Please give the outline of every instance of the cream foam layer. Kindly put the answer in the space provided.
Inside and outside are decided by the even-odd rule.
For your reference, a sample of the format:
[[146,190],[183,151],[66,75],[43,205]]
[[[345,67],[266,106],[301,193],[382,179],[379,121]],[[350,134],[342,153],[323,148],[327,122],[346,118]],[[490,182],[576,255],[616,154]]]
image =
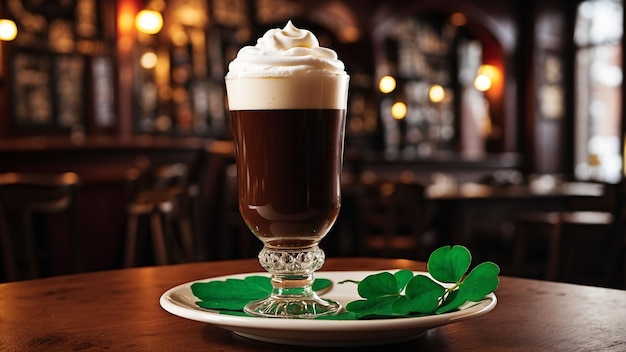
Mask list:
[[319,46],[318,39],[309,31],[296,28],[290,20],[283,29],[270,29],[258,40],[256,45],[243,47],[229,66],[229,72],[226,76],[226,84],[229,109],[234,110],[292,109],[346,109],[349,76],[344,71],[344,65],[333,50]]
[[226,77],[226,84],[229,110],[241,110],[318,109],[346,109],[348,89],[349,76],[343,75],[334,77],[302,77],[264,78],[240,78]]
[[302,76],[327,76],[346,75],[343,62],[338,60],[336,52],[328,48],[320,47],[318,39],[310,31],[296,28],[290,20],[283,29],[269,29],[257,42],[255,46],[245,46],[238,52],[237,56],[229,65],[229,71],[226,77],[279,77]]

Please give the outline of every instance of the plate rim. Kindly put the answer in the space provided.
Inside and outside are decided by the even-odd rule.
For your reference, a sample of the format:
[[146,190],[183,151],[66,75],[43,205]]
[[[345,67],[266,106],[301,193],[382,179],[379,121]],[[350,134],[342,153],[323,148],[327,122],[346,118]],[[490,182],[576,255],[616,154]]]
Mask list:
[[[225,314],[196,306],[193,309],[178,303],[171,296],[183,292],[194,297],[190,287],[192,283],[222,280],[257,275],[269,276],[268,272],[246,272],[212,277],[186,282],[170,288],[161,295],[159,301],[162,308],[172,314],[187,319],[216,325],[227,329],[236,332],[238,327],[263,330],[306,331],[313,332],[320,331],[351,331],[357,329],[361,331],[387,331],[397,329],[413,329],[418,328],[429,329],[465,320],[483,315],[494,309],[497,304],[497,296],[492,292],[478,302],[465,309],[441,314],[415,317],[406,317],[389,319],[349,320],[291,319],[238,316]],[[326,279],[328,275],[335,276],[355,274],[366,275],[374,274],[386,271],[393,272],[402,269],[389,269],[391,270],[337,271],[317,271],[315,276]],[[415,274],[428,274],[427,272],[411,270]],[[259,319],[263,319],[263,324],[258,324]]]

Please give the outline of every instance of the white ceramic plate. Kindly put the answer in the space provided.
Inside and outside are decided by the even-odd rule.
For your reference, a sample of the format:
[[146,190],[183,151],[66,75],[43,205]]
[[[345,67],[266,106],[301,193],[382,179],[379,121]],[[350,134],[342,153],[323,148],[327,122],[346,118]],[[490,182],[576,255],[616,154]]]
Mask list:
[[[196,305],[197,299],[192,293],[190,287],[193,282],[189,282],[170,289],[161,296],[160,303],[163,309],[175,315],[192,320],[214,324],[222,328],[251,339],[274,343],[305,346],[355,346],[388,344],[406,341],[420,337],[429,329],[472,318],[485,314],[493,309],[497,302],[496,296],[492,293],[479,302],[467,304],[457,311],[443,314],[420,317],[389,319],[361,320],[335,320],[289,319],[233,316],[202,308]],[[322,296],[340,302],[344,307],[349,302],[360,299],[357,292],[357,285],[352,283],[337,284],[337,282],[348,279],[361,280],[371,274],[381,272],[351,271],[316,272],[316,277],[333,280],[333,287]],[[267,275],[267,273],[247,273],[200,280],[198,282],[222,280],[229,278],[241,279],[253,275]]]

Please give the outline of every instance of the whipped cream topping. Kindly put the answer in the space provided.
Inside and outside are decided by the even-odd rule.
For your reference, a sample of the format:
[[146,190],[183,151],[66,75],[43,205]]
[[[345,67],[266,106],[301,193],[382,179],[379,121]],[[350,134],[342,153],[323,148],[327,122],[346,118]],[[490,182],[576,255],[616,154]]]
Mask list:
[[336,52],[331,49],[319,46],[319,42],[316,36],[307,30],[296,28],[290,20],[283,29],[270,29],[258,40],[255,46],[245,46],[238,52],[237,56],[229,65],[228,77],[236,76],[241,77],[280,77],[304,75],[309,76],[333,76],[346,74],[343,62],[339,60]]
[[288,109],[346,109],[349,79],[349,75],[345,72],[343,63],[338,59],[335,51],[319,46],[318,40],[310,31],[298,29],[289,21],[283,29],[268,30],[255,46],[247,46],[241,49],[236,58],[229,64],[229,72],[225,78],[229,110]]

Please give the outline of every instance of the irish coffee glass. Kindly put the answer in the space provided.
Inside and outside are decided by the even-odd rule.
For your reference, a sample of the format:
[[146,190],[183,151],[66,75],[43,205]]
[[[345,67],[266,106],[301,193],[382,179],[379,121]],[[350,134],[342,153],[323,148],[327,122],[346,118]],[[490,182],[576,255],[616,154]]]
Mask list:
[[[315,83],[308,82],[299,89],[291,89],[288,94],[307,95],[289,101],[306,101],[300,106],[285,106],[241,109],[231,106],[230,111],[237,167],[239,210],[248,227],[265,245],[259,254],[259,260],[264,269],[270,273],[273,289],[269,298],[248,304],[244,310],[248,314],[267,317],[310,318],[337,313],[342,307],[337,303],[320,298],[313,290],[314,272],[322,267],[326,256],[318,245],[337,219],[341,202],[340,188],[345,126],[348,76],[332,78],[326,77]],[[247,85],[259,84],[258,79],[227,78],[227,94],[240,96]],[[328,93],[323,93],[323,89],[330,89],[340,95],[329,98],[331,102],[326,102]],[[277,83],[278,87],[290,85],[289,78],[283,78],[284,82]],[[317,99],[310,99],[318,94]]]

